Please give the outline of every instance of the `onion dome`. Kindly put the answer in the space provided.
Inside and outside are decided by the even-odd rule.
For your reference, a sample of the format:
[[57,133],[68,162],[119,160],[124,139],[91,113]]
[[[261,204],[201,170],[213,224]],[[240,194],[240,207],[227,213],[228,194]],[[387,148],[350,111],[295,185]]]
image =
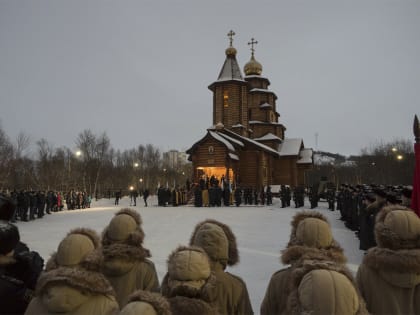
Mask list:
[[245,75],[261,75],[262,71],[262,66],[255,58],[253,53],[249,62],[245,64],[244,69]]

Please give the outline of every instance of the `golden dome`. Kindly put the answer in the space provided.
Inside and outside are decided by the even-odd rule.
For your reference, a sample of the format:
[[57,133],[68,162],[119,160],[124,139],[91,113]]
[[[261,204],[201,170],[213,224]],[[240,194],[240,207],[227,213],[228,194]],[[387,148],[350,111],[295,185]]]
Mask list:
[[254,58],[254,54],[252,54],[249,62],[245,64],[244,69],[245,75],[261,75],[262,71],[262,65]]
[[236,56],[237,50],[233,47],[231,46],[229,47],[225,50],[226,56]]

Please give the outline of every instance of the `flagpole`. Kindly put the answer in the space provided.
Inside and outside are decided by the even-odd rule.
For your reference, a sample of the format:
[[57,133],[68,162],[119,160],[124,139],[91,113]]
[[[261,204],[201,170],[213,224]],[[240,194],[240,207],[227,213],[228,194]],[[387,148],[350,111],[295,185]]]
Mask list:
[[411,209],[420,217],[420,126],[419,121],[417,115],[415,115],[414,120],[413,127],[413,131],[415,139],[414,149],[415,157],[415,166],[413,180],[413,185],[411,205]]

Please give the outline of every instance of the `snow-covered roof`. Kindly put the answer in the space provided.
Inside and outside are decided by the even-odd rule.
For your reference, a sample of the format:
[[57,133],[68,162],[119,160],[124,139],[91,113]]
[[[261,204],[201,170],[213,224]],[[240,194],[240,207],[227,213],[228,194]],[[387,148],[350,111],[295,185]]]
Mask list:
[[313,161],[313,150],[309,148],[305,148],[300,151],[300,157],[297,162],[297,164],[311,164]]
[[271,108],[274,107],[270,104],[266,102],[264,103],[259,106],[261,109],[267,108]]
[[285,138],[279,147],[279,155],[282,156],[298,156],[300,152],[300,149],[302,145],[303,141],[301,138]]
[[269,81],[270,80],[266,77],[265,77],[258,75],[249,75],[245,76],[245,80],[246,79],[248,78],[249,79],[255,78],[267,80]]
[[231,143],[227,140],[221,136],[220,137],[219,133],[212,131],[208,130],[210,131],[208,131],[211,136],[220,142],[221,142],[231,151],[235,152],[235,149]]
[[281,142],[282,140],[282,139],[275,135],[271,133],[268,133],[263,136],[258,138],[254,138],[254,140],[259,141],[265,141],[272,140],[276,140]]
[[276,94],[272,91],[265,89],[258,88],[254,88],[249,91],[251,92],[259,92],[268,93],[272,94],[276,96]]
[[259,124],[274,125],[283,125],[279,122],[266,122],[254,120],[252,120],[248,122],[250,123],[248,124]]
[[245,128],[245,126],[239,123],[231,126],[233,127],[231,128]]
[[226,132],[230,133],[235,136],[244,141],[246,141],[255,145],[266,151],[268,151],[277,155],[279,155],[279,152],[268,146],[258,142],[252,139],[242,136],[231,131],[225,129],[224,132]]
[[233,56],[227,56],[221,70],[219,75],[217,81],[236,80],[241,80],[239,81],[245,82],[241,73],[241,70],[239,66],[235,57]]
[[235,154],[231,153],[229,153],[229,157],[232,159],[237,160],[239,161],[239,157]]
[[221,136],[225,138],[229,141],[233,142],[243,147],[244,146],[243,142],[242,142],[227,135],[223,133],[217,133]]

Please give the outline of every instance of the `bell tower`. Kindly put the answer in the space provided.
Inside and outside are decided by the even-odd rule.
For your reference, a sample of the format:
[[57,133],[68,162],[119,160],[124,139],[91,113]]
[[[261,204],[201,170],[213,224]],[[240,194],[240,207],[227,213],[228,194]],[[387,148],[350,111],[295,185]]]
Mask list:
[[213,93],[213,125],[223,124],[224,128],[231,130],[243,136],[248,136],[248,98],[247,94],[248,88],[248,84],[244,79],[242,75],[241,70],[236,59],[237,50],[233,46],[233,37],[235,34],[232,30],[227,34],[230,43],[229,47],[225,50],[226,58],[217,80],[208,87]]

